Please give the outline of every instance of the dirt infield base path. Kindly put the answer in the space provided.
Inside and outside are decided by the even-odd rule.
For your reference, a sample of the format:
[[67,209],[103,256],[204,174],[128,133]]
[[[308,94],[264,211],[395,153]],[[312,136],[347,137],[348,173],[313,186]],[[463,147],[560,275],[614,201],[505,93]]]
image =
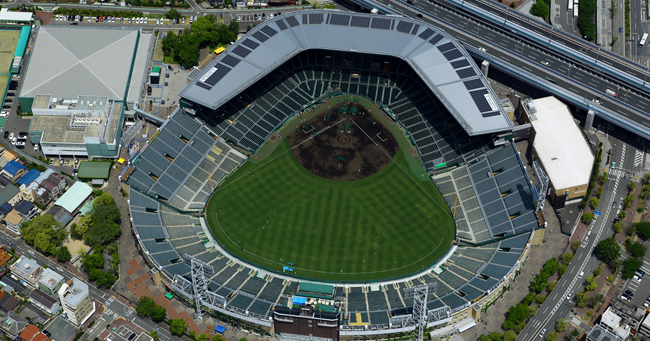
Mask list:
[[[346,102],[337,104],[326,110],[323,114],[312,118],[303,123],[290,133],[288,137],[295,157],[302,166],[314,175],[331,180],[346,181],[363,179],[376,173],[385,167],[400,149],[395,137],[362,106],[357,103]],[[358,110],[358,114],[338,113],[341,106],[347,106],[348,110],[353,107]]]

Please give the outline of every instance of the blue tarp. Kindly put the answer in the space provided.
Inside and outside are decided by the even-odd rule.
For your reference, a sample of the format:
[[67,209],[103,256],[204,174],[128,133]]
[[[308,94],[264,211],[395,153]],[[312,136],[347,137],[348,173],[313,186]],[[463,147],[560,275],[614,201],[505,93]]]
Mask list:
[[28,185],[41,175],[41,174],[42,173],[35,169],[32,169],[24,175],[18,180],[15,182],[21,185]]
[[300,305],[305,304],[307,299],[304,297],[295,296],[293,299],[293,303],[296,304]]
[[215,332],[222,333],[224,332],[226,328],[222,326],[218,325],[215,328]]

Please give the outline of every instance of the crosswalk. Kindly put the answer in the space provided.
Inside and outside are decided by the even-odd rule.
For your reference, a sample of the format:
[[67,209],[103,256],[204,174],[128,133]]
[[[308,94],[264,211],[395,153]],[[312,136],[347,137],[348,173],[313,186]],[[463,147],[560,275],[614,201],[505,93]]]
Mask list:
[[129,309],[126,309],[124,315],[124,316],[127,320],[133,313],[133,310]]
[[108,309],[105,313],[105,314],[114,318],[117,318],[118,314],[110,309]]
[[624,177],[627,172],[627,171],[620,169],[610,169],[609,176],[612,178],[617,178]]
[[636,167],[640,166],[643,161],[644,153],[638,150],[635,150],[634,165],[634,167]]
[[576,327],[580,327],[582,323],[581,322],[581,321],[574,316],[573,315],[570,322],[576,326]]

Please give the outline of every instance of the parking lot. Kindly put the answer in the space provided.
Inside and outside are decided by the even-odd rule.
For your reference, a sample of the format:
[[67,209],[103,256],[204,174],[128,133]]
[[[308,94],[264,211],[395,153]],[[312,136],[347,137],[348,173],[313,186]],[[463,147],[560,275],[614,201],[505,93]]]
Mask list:
[[49,324],[45,326],[44,330],[47,330],[51,335],[50,340],[68,340],[75,335],[76,327],[66,320],[59,315],[52,320]]
[[643,258],[644,263],[641,267],[640,272],[643,276],[640,278],[638,276],[628,279],[623,288],[624,289],[619,289],[619,293],[617,299],[624,301],[628,301],[635,306],[642,306],[647,302],[650,304],[647,300],[650,296],[650,260],[650,250],[649,250],[646,242],[646,253],[644,259]]

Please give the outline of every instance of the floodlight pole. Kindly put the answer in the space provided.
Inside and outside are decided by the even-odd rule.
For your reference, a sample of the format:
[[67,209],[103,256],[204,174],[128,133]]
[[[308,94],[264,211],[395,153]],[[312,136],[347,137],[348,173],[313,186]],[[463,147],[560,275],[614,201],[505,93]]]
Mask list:
[[415,336],[417,341],[423,341],[424,335],[424,327],[426,323],[427,317],[427,308],[426,306],[428,294],[428,285],[425,285],[414,288],[413,313],[413,320],[416,325]]

